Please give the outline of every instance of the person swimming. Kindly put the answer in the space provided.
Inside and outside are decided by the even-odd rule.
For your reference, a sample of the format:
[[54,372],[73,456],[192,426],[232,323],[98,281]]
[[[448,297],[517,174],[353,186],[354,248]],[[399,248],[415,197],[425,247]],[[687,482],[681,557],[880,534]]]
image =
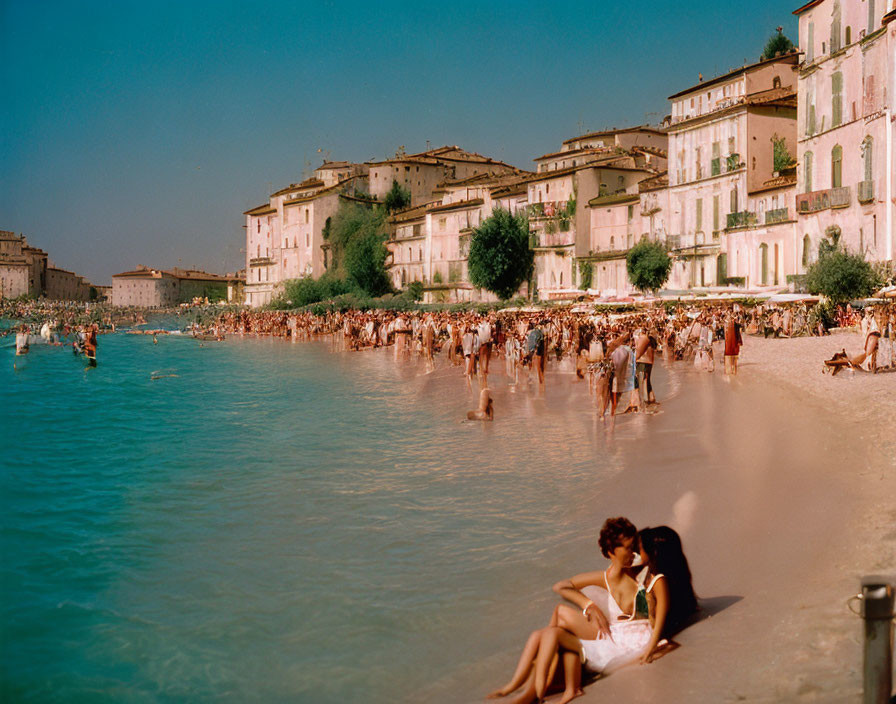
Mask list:
[[491,421],[494,419],[493,400],[490,395],[490,389],[484,387],[480,393],[479,407],[475,410],[468,411],[467,416],[467,420]]

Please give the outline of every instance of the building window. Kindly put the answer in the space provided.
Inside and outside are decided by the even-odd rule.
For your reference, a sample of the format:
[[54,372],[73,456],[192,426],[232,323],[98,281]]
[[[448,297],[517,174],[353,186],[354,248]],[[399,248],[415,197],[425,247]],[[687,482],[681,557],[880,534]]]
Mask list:
[[832,74],[832,127],[838,127],[842,122],[842,73],[836,72]]
[[309,210],[307,207],[305,210],[305,223],[308,224],[309,222],[310,215]]
[[701,197],[696,200],[696,223],[695,230],[698,232],[702,231],[703,227],[703,201]]
[[730,211],[728,212],[734,213],[738,212],[738,194],[736,186],[730,192]]
[[813,175],[812,171],[813,167],[813,156],[812,152],[805,152],[804,157],[803,172],[804,170],[804,192],[811,192],[813,188]]
[[862,153],[864,172],[864,181],[871,181],[873,178],[873,140],[871,136],[869,136],[862,142]]
[[838,188],[842,186],[842,148],[840,145],[836,145],[832,150],[831,155],[831,188]]
[[851,28],[852,27],[848,26],[845,29],[845,46],[849,46],[852,42],[851,41]]
[[713,228],[715,234],[720,228],[720,196],[716,195],[713,198]]
[[767,285],[768,277],[768,244],[762,243],[759,248],[761,267],[760,280],[760,284],[764,286]]
[[830,49],[830,53],[833,54],[840,50],[841,46],[841,12],[839,0],[835,0],[832,12],[833,16],[831,24]]
[[867,33],[872,33],[875,28],[875,4],[874,0],[866,0],[868,7],[868,16]]
[[781,88],[781,81],[780,77],[776,76],[773,79],[773,88]]
[[811,63],[814,59],[814,23],[811,21],[808,25],[806,54],[806,62]]

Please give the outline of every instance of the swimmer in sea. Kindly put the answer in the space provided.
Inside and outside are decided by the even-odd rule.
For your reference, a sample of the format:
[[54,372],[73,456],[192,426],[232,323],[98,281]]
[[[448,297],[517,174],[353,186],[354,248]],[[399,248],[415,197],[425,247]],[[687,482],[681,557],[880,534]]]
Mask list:
[[467,416],[467,420],[492,421],[494,417],[493,404],[493,400],[490,395],[490,389],[484,387],[480,393],[479,407],[475,410],[468,411]]

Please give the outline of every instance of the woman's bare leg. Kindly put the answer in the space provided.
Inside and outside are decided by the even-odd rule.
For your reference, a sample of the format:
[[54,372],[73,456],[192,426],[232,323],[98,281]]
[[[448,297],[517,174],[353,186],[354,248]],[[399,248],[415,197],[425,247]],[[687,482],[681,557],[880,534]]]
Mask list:
[[578,638],[562,628],[556,627],[548,627],[542,631],[537,655],[535,659],[535,684],[536,696],[540,699],[544,697],[548,684],[556,666],[556,661],[560,648],[576,652],[581,649],[581,643]]
[[544,629],[540,629],[531,633],[522,652],[515,671],[510,681],[502,687],[489,694],[487,698],[493,698],[502,697],[512,692],[522,685],[531,671],[533,662],[539,649],[540,642]]
[[573,699],[584,694],[581,685],[581,660],[578,653],[571,651],[562,651],[562,661],[564,672],[564,692],[558,704],[566,704]]

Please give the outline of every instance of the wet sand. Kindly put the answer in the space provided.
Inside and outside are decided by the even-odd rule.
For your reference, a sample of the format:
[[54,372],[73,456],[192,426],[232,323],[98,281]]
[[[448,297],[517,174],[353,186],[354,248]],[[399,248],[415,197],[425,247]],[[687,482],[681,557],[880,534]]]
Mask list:
[[[896,572],[896,374],[821,375],[822,360],[845,346],[852,354],[861,346],[857,335],[841,335],[830,338],[786,340],[746,339],[739,376],[727,383],[720,371],[707,375],[679,362],[675,367],[682,391],[663,405],[664,414],[618,421],[644,425],[637,441],[627,440],[621,454],[625,469],[605,486],[600,504],[617,506],[615,513],[628,516],[640,527],[665,523],[681,531],[705,617],[679,635],[680,648],[649,666],[634,666],[588,686],[581,701],[676,702],[858,702],[861,694],[862,621],[845,607],[863,574]],[[496,687],[515,662],[520,641],[511,656],[495,658]],[[594,551],[594,569],[605,564],[596,547],[597,528],[605,516],[594,516],[587,548]]]

